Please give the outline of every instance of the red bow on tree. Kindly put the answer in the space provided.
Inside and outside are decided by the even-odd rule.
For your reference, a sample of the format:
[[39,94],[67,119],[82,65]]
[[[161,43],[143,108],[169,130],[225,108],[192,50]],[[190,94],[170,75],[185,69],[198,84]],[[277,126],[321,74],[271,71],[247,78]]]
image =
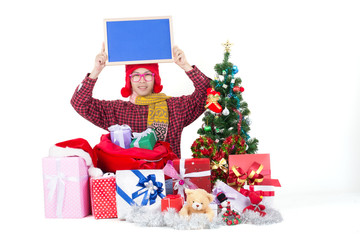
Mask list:
[[220,99],[220,92],[218,92],[211,88],[208,88],[207,91],[207,99],[205,108],[207,108],[216,113],[218,113],[222,112],[222,108],[220,104],[218,102]]

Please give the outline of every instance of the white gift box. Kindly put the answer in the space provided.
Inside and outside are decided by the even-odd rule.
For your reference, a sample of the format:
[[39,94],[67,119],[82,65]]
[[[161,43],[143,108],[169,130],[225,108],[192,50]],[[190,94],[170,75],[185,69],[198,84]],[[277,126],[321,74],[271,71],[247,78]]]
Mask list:
[[141,206],[145,208],[150,211],[155,210],[161,210],[161,199],[166,196],[164,174],[162,170],[117,170],[116,173],[116,195],[117,213],[119,219],[125,219],[127,215],[131,210],[133,206]]
[[218,212],[218,204],[214,202],[213,202],[209,204],[210,208],[213,210],[214,214],[214,216],[217,216]]

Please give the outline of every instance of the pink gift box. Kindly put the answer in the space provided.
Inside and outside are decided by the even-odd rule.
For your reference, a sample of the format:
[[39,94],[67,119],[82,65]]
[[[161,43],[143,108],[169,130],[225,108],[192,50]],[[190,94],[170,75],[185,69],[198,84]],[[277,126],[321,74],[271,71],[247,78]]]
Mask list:
[[89,183],[88,169],[84,159],[80,157],[46,157],[42,159],[43,167],[44,196],[45,210],[45,218],[82,218],[90,214],[90,206]]

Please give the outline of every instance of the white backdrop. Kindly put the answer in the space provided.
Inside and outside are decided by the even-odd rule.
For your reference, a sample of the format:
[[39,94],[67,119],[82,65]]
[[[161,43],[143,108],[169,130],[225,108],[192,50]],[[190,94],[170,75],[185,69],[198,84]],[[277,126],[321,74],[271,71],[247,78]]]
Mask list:
[[[93,147],[105,131],[93,125],[78,115],[71,107],[70,100],[75,88],[92,68],[95,56],[100,51],[103,38],[103,19],[107,18],[172,15],[173,19],[174,41],[185,53],[190,64],[196,64],[209,78],[214,76],[213,66],[223,60],[223,43],[228,40],[233,43],[230,61],[238,66],[245,90],[243,99],[248,102],[252,121],[250,135],[259,139],[259,153],[271,153],[272,177],[280,179],[283,186],[279,191],[279,195],[292,201],[301,195],[324,194],[360,193],[360,147],[360,99],[358,93],[360,89],[360,9],[357,1],[226,1],[118,1],[64,1],[19,1],[0,4],[1,35],[0,42],[2,83],[1,92],[1,116],[2,166],[0,207],[11,225],[10,232],[16,232],[20,217],[32,230],[31,223],[43,222],[43,200],[41,158],[47,155],[49,147],[57,142],[80,137],[87,139]],[[101,99],[118,99],[124,82],[124,66],[105,67],[95,87],[94,97]],[[159,67],[165,94],[172,96],[179,96],[193,92],[192,83],[175,63],[166,63]],[[196,132],[202,123],[200,118],[182,132],[182,157],[191,157],[190,145],[198,136]],[[55,228],[57,222],[49,222]]]

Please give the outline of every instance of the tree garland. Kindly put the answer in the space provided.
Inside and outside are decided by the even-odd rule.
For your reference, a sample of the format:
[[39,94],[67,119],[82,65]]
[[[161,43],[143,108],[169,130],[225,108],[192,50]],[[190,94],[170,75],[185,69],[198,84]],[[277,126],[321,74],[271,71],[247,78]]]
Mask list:
[[[242,139],[240,135],[232,135],[225,139],[219,150],[220,153],[219,156],[224,156],[221,158],[225,158],[227,159],[230,154],[236,154],[236,155],[240,154],[244,154],[246,150],[246,143],[244,139]],[[220,160],[218,159],[213,159],[216,160]]]
[[191,147],[191,149],[193,153],[193,157],[196,158],[211,158],[215,155],[216,151],[216,147],[215,143],[212,139],[208,137],[200,136],[199,138],[195,140]]

